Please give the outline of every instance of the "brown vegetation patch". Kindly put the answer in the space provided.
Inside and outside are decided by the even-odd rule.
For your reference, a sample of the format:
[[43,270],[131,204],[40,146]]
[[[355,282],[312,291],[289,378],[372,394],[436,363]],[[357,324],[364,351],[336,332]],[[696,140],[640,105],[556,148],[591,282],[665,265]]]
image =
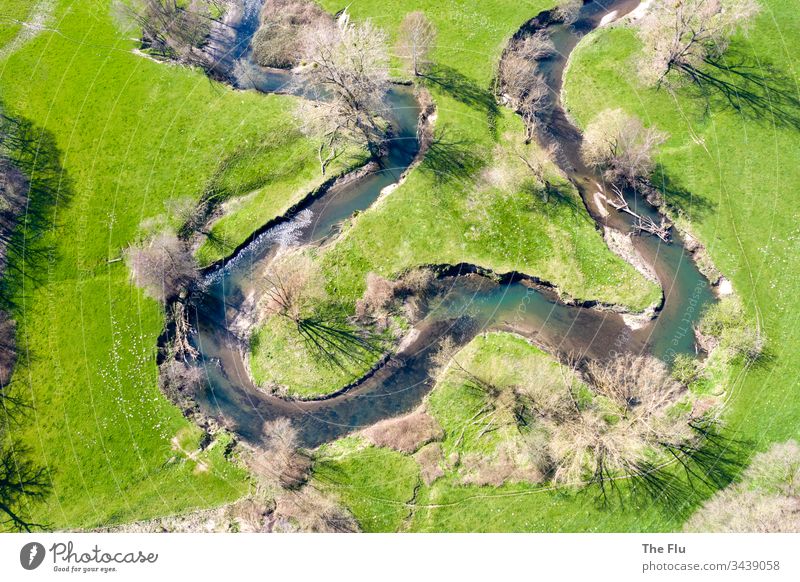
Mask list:
[[420,475],[424,483],[428,486],[444,475],[444,470],[442,466],[444,463],[443,451],[440,443],[436,442],[422,447],[415,455],[416,460],[420,466]]
[[276,507],[273,514],[272,530],[279,532],[339,533],[350,533],[359,531],[359,527],[353,516],[344,508],[331,498],[310,486],[306,486],[297,491],[288,492],[276,498]]
[[422,410],[418,410],[408,415],[396,418],[381,421],[364,431],[363,435],[375,445],[381,447],[387,447],[405,453],[412,453],[420,449],[423,445],[442,438],[443,432],[437,421],[432,417]]
[[265,0],[261,15],[261,25],[252,40],[253,53],[259,65],[278,68],[290,68],[298,64],[302,53],[301,32],[312,25],[327,21],[331,18],[317,3],[307,0]]

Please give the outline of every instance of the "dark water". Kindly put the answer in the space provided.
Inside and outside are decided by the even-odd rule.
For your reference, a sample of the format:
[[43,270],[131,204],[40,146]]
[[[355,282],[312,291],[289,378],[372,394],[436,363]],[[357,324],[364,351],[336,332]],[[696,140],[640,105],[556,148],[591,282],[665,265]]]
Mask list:
[[[629,329],[618,314],[562,304],[551,293],[512,279],[500,285],[477,275],[452,273],[438,282],[438,290],[429,301],[425,318],[416,326],[416,336],[381,368],[347,392],[326,400],[295,403],[259,392],[249,379],[238,342],[229,331],[232,321],[248,297],[259,294],[258,275],[281,244],[318,244],[336,235],[337,226],[355,212],[369,208],[385,187],[394,183],[413,160],[419,148],[416,137],[419,108],[409,88],[399,87],[389,92],[387,114],[397,131],[377,172],[326,193],[263,234],[208,276],[206,291],[197,300],[194,312],[195,341],[208,380],[196,398],[202,410],[250,441],[260,440],[264,421],[288,416],[299,430],[304,445],[315,446],[415,407],[432,386],[429,376],[431,357],[446,336],[462,345],[482,331],[499,330],[517,331],[552,353],[604,359],[620,352],[648,352],[668,361],[677,353],[695,353],[692,326],[705,306],[714,300],[710,289],[678,238],[670,246],[651,236],[634,237],[636,248],[654,266],[665,293],[664,307],[656,320],[638,330]],[[631,230],[626,218],[611,208],[608,218],[601,218],[590,199],[595,191],[603,188],[602,179],[582,165],[579,154],[581,135],[568,121],[558,101],[565,59],[582,35],[595,27],[607,10],[630,11],[638,2],[624,1],[586,4],[575,26],[552,25],[548,27],[560,54],[539,64],[556,98],[548,121],[538,137],[542,143],[557,143],[561,152],[559,163],[578,187],[594,219],[625,232]],[[249,49],[239,49],[238,62],[247,61],[249,85],[264,92],[283,91],[301,92],[288,73],[261,69],[253,62]],[[245,46],[258,21],[245,18],[239,32],[239,47]],[[656,217],[655,212],[629,191],[630,203],[639,213]]]

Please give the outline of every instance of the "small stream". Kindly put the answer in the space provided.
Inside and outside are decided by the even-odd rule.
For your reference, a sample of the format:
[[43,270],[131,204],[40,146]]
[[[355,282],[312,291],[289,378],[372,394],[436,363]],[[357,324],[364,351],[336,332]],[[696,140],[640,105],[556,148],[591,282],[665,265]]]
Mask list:
[[[329,190],[301,205],[207,274],[203,293],[193,301],[194,339],[207,380],[195,397],[203,413],[218,420],[248,441],[259,442],[265,421],[288,416],[298,428],[303,445],[313,447],[384,419],[412,410],[432,388],[429,371],[440,342],[448,336],[461,346],[481,332],[503,330],[518,332],[551,353],[603,359],[621,352],[649,352],[667,361],[678,353],[696,353],[692,326],[706,305],[714,300],[709,283],[700,273],[678,237],[669,245],[652,236],[632,237],[638,252],[654,267],[665,294],[663,308],[655,320],[633,331],[618,313],[561,303],[552,291],[513,273],[496,280],[477,274],[472,266],[452,266],[439,280],[424,317],[415,327],[415,337],[378,369],[347,391],[319,401],[292,401],[261,393],[249,378],[240,344],[230,330],[237,313],[259,294],[259,276],[281,245],[323,244],[335,238],[339,225],[355,212],[369,208],[387,186],[396,183],[418,154],[417,127],[420,109],[410,87],[396,86],[388,93],[388,116],[395,131],[377,171]],[[622,16],[639,4],[634,0],[586,3],[575,25],[546,24],[559,54],[538,64],[557,99],[538,140],[544,144],[556,143],[561,151],[558,163],[576,185],[595,221],[627,233],[631,229],[626,217],[611,208],[604,218],[596,207],[591,196],[603,186],[601,176],[583,166],[579,154],[581,134],[568,120],[558,100],[566,59],[582,35],[595,28],[603,16],[614,9]],[[247,72],[245,86],[264,92],[301,92],[288,72],[263,69],[253,62],[248,40],[256,28],[259,2],[251,3],[237,30],[237,49],[234,60]],[[656,212],[633,192],[625,192],[631,206],[641,214],[656,216]],[[535,18],[526,27],[538,24]]]

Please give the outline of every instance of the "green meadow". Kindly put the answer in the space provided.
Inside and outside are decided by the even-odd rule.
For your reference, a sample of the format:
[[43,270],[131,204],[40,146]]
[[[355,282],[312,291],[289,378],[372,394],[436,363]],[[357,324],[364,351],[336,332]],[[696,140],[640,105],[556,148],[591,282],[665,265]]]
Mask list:
[[[722,96],[713,94],[709,105],[688,88],[676,91],[675,95],[643,87],[630,72],[640,44],[630,27],[619,26],[597,32],[582,40],[570,64],[565,91],[569,112],[584,126],[603,108],[619,107],[639,116],[645,123],[670,133],[670,140],[660,149],[658,179],[669,185],[667,200],[673,212],[685,221],[707,247],[712,259],[725,276],[730,278],[752,321],[759,323],[767,337],[767,356],[761,363],[736,373],[727,421],[731,437],[747,440],[755,450],[762,450],[772,443],[800,435],[800,404],[795,396],[800,376],[797,354],[800,347],[800,334],[793,302],[800,289],[800,216],[794,194],[800,190],[800,167],[798,163],[799,126],[791,122],[800,118],[798,109],[779,97],[777,91],[787,88],[797,98],[796,54],[800,48],[800,17],[793,2],[782,0],[761,0],[762,11],[747,34],[736,37],[727,54],[728,63],[749,65],[769,83],[771,106],[757,110],[744,106],[738,112]],[[722,78],[741,84],[733,74]]]
[[[221,441],[192,459],[173,446],[172,437],[188,434],[196,450],[201,436],[161,394],[156,383],[155,345],[164,323],[163,309],[130,284],[127,268],[119,258],[125,248],[140,236],[142,223],[166,214],[181,200],[197,201],[221,181],[236,196],[244,189],[259,190],[238,208],[247,220],[232,217],[216,226],[234,246],[258,226],[286,209],[308,189],[302,182],[316,183],[314,156],[303,155],[307,144],[291,122],[294,98],[236,92],[208,80],[202,72],[152,61],[131,52],[137,46],[130,31],[121,31],[109,13],[109,3],[59,1],[47,26],[59,32],[42,31],[0,62],[0,96],[6,114],[29,122],[41,156],[57,166],[57,199],[48,216],[48,226],[36,241],[44,258],[23,264],[28,273],[17,285],[18,340],[22,356],[10,388],[32,406],[29,416],[9,431],[27,447],[29,460],[49,470],[51,493],[44,503],[28,508],[33,520],[61,529],[113,524],[218,505],[241,497],[249,488],[248,474],[224,457],[225,443]],[[0,14],[23,16],[27,3],[2,1]],[[200,250],[205,261],[215,259],[223,250]],[[258,155],[276,149],[286,150],[287,156]],[[9,42],[13,32],[3,27],[2,43]],[[244,156],[253,163],[234,164]],[[261,192],[266,184],[276,189]]]
[[[281,214],[322,182],[313,140],[301,134],[294,116],[297,98],[236,91],[211,81],[200,71],[154,61],[136,53],[135,33],[121,29],[105,1],[57,0],[47,26],[8,54],[24,20],[45,3],[0,0],[0,103],[5,114],[28,123],[35,155],[31,170],[48,173],[55,195],[46,208],[46,228],[26,234],[32,246],[12,278],[20,358],[8,391],[31,405],[8,431],[31,463],[48,469],[49,496],[24,508],[31,519],[54,529],[94,528],[217,506],[241,498],[253,489],[250,475],[226,453],[231,437],[223,434],[201,452],[202,433],[162,396],[157,384],[156,341],[164,326],[163,308],[134,286],[121,256],[126,248],[143,237],[148,223],[172,224],[174,208],[214,198],[219,210],[196,254],[203,266],[222,258],[263,224]],[[561,195],[544,201],[515,157],[515,149],[526,147],[519,117],[496,103],[491,88],[500,54],[514,31],[554,1],[460,0],[320,0],[331,13],[347,7],[354,19],[371,18],[394,39],[405,13],[421,9],[438,25],[439,37],[431,73],[417,81],[435,100],[437,142],[404,182],[369,209],[344,222],[341,237],[318,252],[328,298],[321,308],[349,316],[370,272],[391,278],[422,265],[467,262],[499,272],[520,271],[554,283],[564,297],[606,302],[641,311],[659,298],[659,290],[608,249],[574,189],[561,179]],[[800,405],[798,401],[800,333],[792,302],[800,291],[800,213],[792,200],[800,187],[799,128],[769,108],[734,110],[726,99],[701,100],[688,88],[672,94],[643,87],[631,72],[640,45],[631,27],[613,26],[585,36],[571,60],[563,93],[569,112],[582,127],[606,107],[621,107],[671,135],[659,153],[657,181],[669,186],[668,209],[702,241],[768,339],[766,358],[732,372],[724,435],[739,444],[738,461],[774,442],[800,437]],[[314,485],[338,497],[366,531],[674,531],[711,491],[701,485],[675,507],[634,495],[627,481],[603,504],[595,487],[579,491],[523,482],[488,485],[468,484],[456,466],[447,466],[438,480],[426,485],[414,457],[350,436],[315,450]],[[253,345],[256,377],[307,396],[333,392],[359,375],[304,365],[292,327],[277,319],[256,333]],[[795,57],[800,49],[800,17],[790,0],[761,0],[763,11],[750,31],[731,45],[776,83],[787,82],[797,95]],[[455,434],[482,404],[462,383],[445,375],[426,399],[427,411],[442,425],[444,456],[491,452],[506,435]],[[477,371],[501,375],[508,385],[526,368],[544,381],[564,372],[550,357],[514,335],[492,334],[477,337],[459,356]],[[408,78],[396,61],[393,76]]]

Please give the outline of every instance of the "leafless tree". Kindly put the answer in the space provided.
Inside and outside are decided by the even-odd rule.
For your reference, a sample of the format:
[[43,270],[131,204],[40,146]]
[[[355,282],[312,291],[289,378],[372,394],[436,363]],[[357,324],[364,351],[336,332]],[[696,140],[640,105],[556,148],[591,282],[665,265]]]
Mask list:
[[354,144],[366,148],[373,157],[380,156],[386,136],[387,125],[381,116],[385,109],[384,100],[388,84],[388,56],[386,50],[386,34],[368,21],[353,24],[345,12],[334,24],[323,22],[312,27],[303,35],[304,77],[308,85],[320,91],[319,99],[302,104],[298,115],[306,132],[320,137],[319,155],[322,169],[346,147]]
[[604,170],[607,179],[612,181],[623,180],[634,185],[639,179],[648,177],[654,169],[653,153],[656,148],[666,141],[668,135],[653,128],[646,128],[637,117],[630,115],[619,109],[606,109],[597,115],[586,129],[581,150],[582,156],[587,165]]
[[675,72],[696,82],[700,82],[699,69],[706,61],[720,57],[727,48],[734,32],[748,27],[760,10],[757,0],[679,0],[675,1],[655,0],[639,24],[638,33],[644,45],[643,56],[638,64],[641,77],[649,84],[659,86],[669,80],[670,73]]
[[316,3],[310,0],[265,0],[261,13],[261,25],[252,40],[253,53],[258,63],[264,66],[283,68],[293,67],[299,63],[302,47],[302,29],[330,19],[329,15]]
[[407,13],[400,27],[396,50],[399,57],[408,63],[410,69],[414,76],[420,76],[431,66],[430,55],[435,47],[437,36],[436,26],[420,11]]
[[571,24],[575,22],[584,3],[583,0],[561,0],[553,11],[553,14],[556,19],[567,24]]
[[253,471],[268,483],[273,483],[285,489],[295,489],[301,486],[308,478],[308,472],[311,466],[311,459],[300,447],[298,432],[287,417],[264,423],[263,431],[265,446],[253,453],[248,463]]
[[690,412],[678,409],[674,406],[686,392],[671,377],[663,364],[651,357],[626,355],[618,358],[607,364],[593,362],[588,365],[586,375],[596,396],[591,405],[581,404],[577,399],[574,385],[567,383],[561,393],[565,396],[551,395],[549,401],[534,398],[533,402],[538,415],[551,432],[550,453],[554,467],[553,481],[568,483],[587,481],[603,485],[616,476],[639,473],[645,470],[650,455],[684,446],[698,438],[690,426]]
[[297,323],[301,320],[305,311],[324,296],[324,282],[316,262],[305,253],[295,253],[290,255],[279,257],[269,265],[264,274],[264,287],[266,302],[265,307],[267,314],[285,317]]
[[124,13],[142,29],[142,44],[156,54],[169,58],[181,60],[190,64],[206,67],[210,64],[205,56],[199,49],[207,42],[212,23],[219,22],[214,15],[220,12],[221,6],[218,0],[195,0],[190,3],[180,2],[176,0],[131,0],[127,2],[117,2],[118,9]]
[[195,392],[203,380],[203,371],[201,367],[176,358],[171,358],[159,366],[159,388],[174,404],[187,414],[196,407]]
[[198,276],[198,266],[188,245],[170,233],[163,233],[155,236],[143,246],[132,246],[125,252],[125,257],[135,283],[146,291],[148,295],[162,302],[166,301],[176,296],[192,284]]
[[297,491],[293,491],[282,494],[276,498],[276,508],[274,514],[276,521],[275,530],[280,531],[293,531],[323,533],[346,533],[359,531],[358,524],[350,513],[333,499],[330,494],[310,486],[306,486]]
[[537,143],[532,146],[528,144],[522,145],[514,145],[510,150],[515,158],[523,162],[530,175],[534,180],[542,196],[544,202],[548,202],[550,194],[559,191],[550,180],[550,176],[553,169],[558,167],[554,164],[555,155],[558,147],[554,144],[546,147],[539,147]]
[[550,109],[549,89],[544,78],[536,72],[536,61],[551,54],[554,49],[553,45],[546,33],[539,31],[533,35],[512,42],[501,60],[498,78],[500,93],[523,118],[526,128],[526,141],[530,141],[540,116]]

